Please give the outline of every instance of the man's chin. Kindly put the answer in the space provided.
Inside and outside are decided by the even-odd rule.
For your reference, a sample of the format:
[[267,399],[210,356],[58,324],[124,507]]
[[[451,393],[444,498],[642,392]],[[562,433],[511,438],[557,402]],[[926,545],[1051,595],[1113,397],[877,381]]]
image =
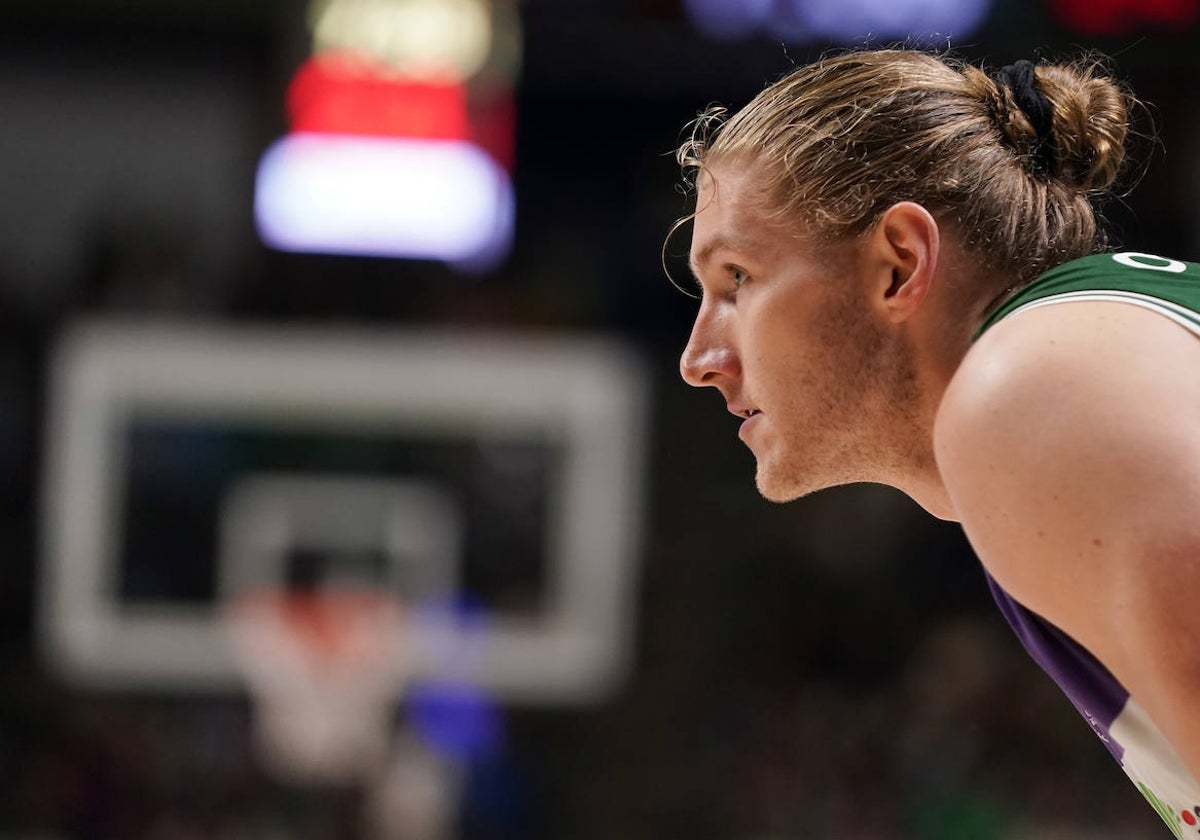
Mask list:
[[799,486],[795,482],[786,481],[766,470],[759,464],[756,474],[756,486],[758,491],[763,498],[774,503],[785,503],[793,501],[818,489]]
[[846,473],[839,473],[826,469],[821,469],[818,463],[810,463],[804,469],[793,463],[788,468],[780,469],[780,462],[759,458],[756,462],[755,482],[757,490],[764,499],[776,503],[787,503],[826,489],[865,480]]

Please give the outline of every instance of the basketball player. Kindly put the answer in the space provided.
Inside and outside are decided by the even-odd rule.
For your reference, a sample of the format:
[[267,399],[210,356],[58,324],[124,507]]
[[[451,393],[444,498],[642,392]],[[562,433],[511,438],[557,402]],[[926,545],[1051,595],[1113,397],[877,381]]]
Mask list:
[[994,73],[913,51],[867,51],[831,57],[791,72],[727,120],[719,110],[703,115],[677,157],[698,192],[690,260],[703,295],[680,371],[690,385],[715,387],[741,422],[738,434],[757,459],[757,488],[769,500],[786,501],[834,484],[865,481],[895,485],[936,516],[961,522],[983,564],[1000,608],[1030,653],[1057,682],[1155,809],[1179,836],[1195,834],[1200,817],[1200,286],[1200,265],[1139,253],[1105,253],[1094,204],[1122,171],[1132,98],[1096,66],[1017,63]]

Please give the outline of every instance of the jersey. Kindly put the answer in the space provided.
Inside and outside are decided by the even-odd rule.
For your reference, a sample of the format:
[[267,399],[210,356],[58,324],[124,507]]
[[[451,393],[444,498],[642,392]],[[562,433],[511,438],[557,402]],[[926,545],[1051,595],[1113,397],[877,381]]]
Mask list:
[[[1017,602],[988,574],[986,579],[1000,610],[1034,660],[1055,680],[1139,790],[1178,837],[1200,838],[1200,784],[1187,770],[1165,738],[1127,689],[1088,651],[1056,627]],[[1200,337],[1200,265],[1138,253],[1118,253],[1088,256],[1054,268],[1008,299],[986,320],[976,337],[1003,319],[1029,309],[1078,301],[1117,301],[1154,310]]]

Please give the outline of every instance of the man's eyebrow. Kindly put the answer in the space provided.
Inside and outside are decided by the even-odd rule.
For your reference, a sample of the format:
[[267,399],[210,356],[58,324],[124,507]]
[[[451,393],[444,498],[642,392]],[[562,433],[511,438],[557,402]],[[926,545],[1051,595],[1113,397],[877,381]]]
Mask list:
[[717,236],[710,240],[694,254],[689,254],[688,266],[694,278],[699,284],[699,269],[708,262],[714,252],[720,249],[738,250],[737,245],[725,237]]

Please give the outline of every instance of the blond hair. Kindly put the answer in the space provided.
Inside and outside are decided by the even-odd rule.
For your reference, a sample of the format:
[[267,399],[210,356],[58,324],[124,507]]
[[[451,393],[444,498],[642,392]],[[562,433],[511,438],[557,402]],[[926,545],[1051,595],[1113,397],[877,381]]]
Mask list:
[[719,162],[748,163],[759,170],[764,210],[775,219],[802,221],[806,230],[827,241],[857,236],[870,230],[888,207],[903,200],[919,203],[956,231],[961,243],[986,269],[1004,274],[1006,286],[1021,286],[1054,265],[1104,249],[1105,239],[1098,219],[1097,200],[1108,194],[1125,161],[1130,112],[1135,100],[1094,61],[1036,65],[1033,84],[1050,106],[1049,136],[1039,136],[1029,116],[1018,106],[1013,90],[978,68],[953,59],[910,50],[881,50],[844,53],[801,66],[766,88],[732,118],[720,107],[711,107],[692,123],[690,134],[676,152],[689,183],[698,171]]

